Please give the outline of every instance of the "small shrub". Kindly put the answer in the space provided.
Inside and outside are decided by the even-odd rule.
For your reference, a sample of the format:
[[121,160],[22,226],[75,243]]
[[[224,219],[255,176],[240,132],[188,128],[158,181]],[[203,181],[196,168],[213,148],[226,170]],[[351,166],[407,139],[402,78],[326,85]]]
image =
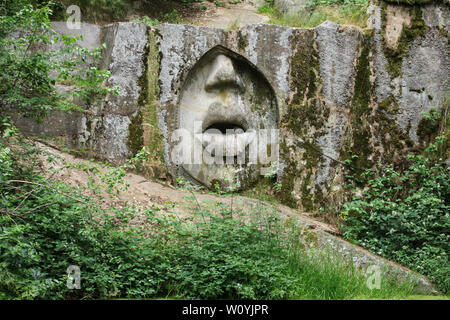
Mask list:
[[352,200],[345,204],[341,213],[344,219],[344,236],[378,254],[407,266],[416,271],[429,277],[436,282],[441,291],[448,294],[450,287],[450,267],[449,263],[450,241],[450,172],[445,162],[441,159],[432,161],[432,154],[439,149],[435,143],[426,149],[430,157],[426,155],[408,156],[412,164],[403,172],[397,172],[392,167],[382,166],[378,175],[372,170],[367,170],[363,175],[367,180],[367,188],[363,191],[361,196],[354,196]]

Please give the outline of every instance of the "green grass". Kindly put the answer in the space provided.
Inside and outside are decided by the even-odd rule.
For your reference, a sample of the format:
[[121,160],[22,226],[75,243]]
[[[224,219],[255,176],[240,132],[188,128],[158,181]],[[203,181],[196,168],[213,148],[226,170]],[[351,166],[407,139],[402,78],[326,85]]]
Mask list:
[[367,285],[367,279],[363,274],[347,261],[330,252],[316,252],[307,256],[303,251],[301,254],[295,254],[289,260],[290,269],[292,272],[293,278],[297,280],[298,284],[295,289],[295,299],[345,300],[350,299],[374,299],[398,299],[407,296],[412,290],[412,283],[406,282],[400,283],[393,279],[386,277],[382,277],[380,288],[371,290]]
[[[420,295],[411,295],[407,296],[398,297],[394,300],[450,300],[450,297],[448,296],[438,296]],[[368,297],[363,297],[359,299],[362,300],[381,300],[379,299],[375,299]],[[388,299],[391,300],[393,299]]]
[[279,14],[276,8],[270,5],[266,4],[258,8],[258,13],[270,15],[268,16],[277,16]]
[[368,4],[364,3],[356,4],[342,4],[338,5],[334,4],[318,4],[307,7],[296,14],[290,13],[281,14],[276,8],[270,5],[265,5],[259,8],[258,12],[269,15],[271,18],[268,23],[293,27],[304,28],[313,28],[328,20],[340,24],[355,25],[365,29],[367,21],[366,9]]

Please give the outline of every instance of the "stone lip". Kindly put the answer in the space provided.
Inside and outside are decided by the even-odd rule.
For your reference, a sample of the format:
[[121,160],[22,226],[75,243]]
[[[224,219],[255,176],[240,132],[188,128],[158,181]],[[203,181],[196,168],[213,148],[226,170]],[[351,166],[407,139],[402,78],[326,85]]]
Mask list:
[[255,139],[255,135],[248,132],[237,133],[229,134],[223,134],[219,132],[214,133],[207,131],[202,134],[196,134],[195,136],[196,140],[201,141],[205,151],[207,146],[212,144],[215,146],[214,151],[210,156],[215,156],[215,150],[222,150],[221,154],[225,157],[226,156],[232,156],[234,157],[244,153],[245,152],[245,148],[249,143]]
[[203,131],[215,124],[222,123],[227,123],[234,126],[242,128],[244,131],[248,130],[250,125],[246,115],[241,110],[238,105],[225,105],[221,103],[212,103],[208,108],[208,112],[205,116],[202,122],[202,127]]

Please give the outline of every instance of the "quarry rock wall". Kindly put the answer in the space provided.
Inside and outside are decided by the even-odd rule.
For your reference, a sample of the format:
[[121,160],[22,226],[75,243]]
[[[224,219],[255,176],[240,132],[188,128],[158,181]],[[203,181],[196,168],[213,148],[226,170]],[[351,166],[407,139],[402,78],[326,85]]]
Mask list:
[[[339,25],[328,21],[311,30],[265,24],[251,25],[238,30],[226,30],[184,25],[165,24],[151,28],[141,23],[117,23],[103,27],[84,25],[82,31],[90,35],[82,45],[91,46],[106,43],[101,66],[111,71],[110,85],[120,87],[120,96],[107,96],[100,106],[81,114],[64,115],[50,114],[45,121],[54,125],[33,125],[22,119],[17,124],[33,133],[64,136],[69,143],[96,157],[120,164],[144,147],[150,151],[152,159],[148,169],[150,174],[162,179],[173,179],[185,173],[171,159],[173,145],[171,134],[179,128],[179,103],[184,84],[190,79],[189,73],[204,55],[215,48],[222,47],[244,60],[268,82],[275,95],[279,136],[279,157],[277,163],[277,178],[281,186],[280,199],[285,204],[308,211],[342,203],[344,195],[345,174],[363,171],[380,161],[398,164],[407,152],[420,152],[438,130],[428,125],[422,113],[433,109],[439,111],[448,104],[450,63],[449,56],[449,7],[445,4],[428,4],[421,6],[405,6],[384,3],[378,6],[371,6],[370,29]],[[59,32],[68,32],[58,23],[54,25]]]

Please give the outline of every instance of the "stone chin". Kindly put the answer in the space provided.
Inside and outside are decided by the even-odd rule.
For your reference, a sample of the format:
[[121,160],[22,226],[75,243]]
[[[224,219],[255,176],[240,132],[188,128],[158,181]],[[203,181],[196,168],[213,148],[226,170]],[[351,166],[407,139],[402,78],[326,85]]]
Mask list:
[[194,158],[194,152],[201,152],[202,156],[199,161],[184,161],[181,166],[183,170],[182,174],[189,176],[197,183],[213,188],[218,185],[226,189],[231,186],[236,190],[246,188],[259,178],[261,165],[256,158],[249,156],[250,142],[261,129],[276,129],[278,125],[278,108],[274,91],[265,77],[251,63],[241,56],[219,45],[206,53],[190,71],[183,85],[178,105],[178,127],[191,136],[188,145],[184,145],[186,151]]

